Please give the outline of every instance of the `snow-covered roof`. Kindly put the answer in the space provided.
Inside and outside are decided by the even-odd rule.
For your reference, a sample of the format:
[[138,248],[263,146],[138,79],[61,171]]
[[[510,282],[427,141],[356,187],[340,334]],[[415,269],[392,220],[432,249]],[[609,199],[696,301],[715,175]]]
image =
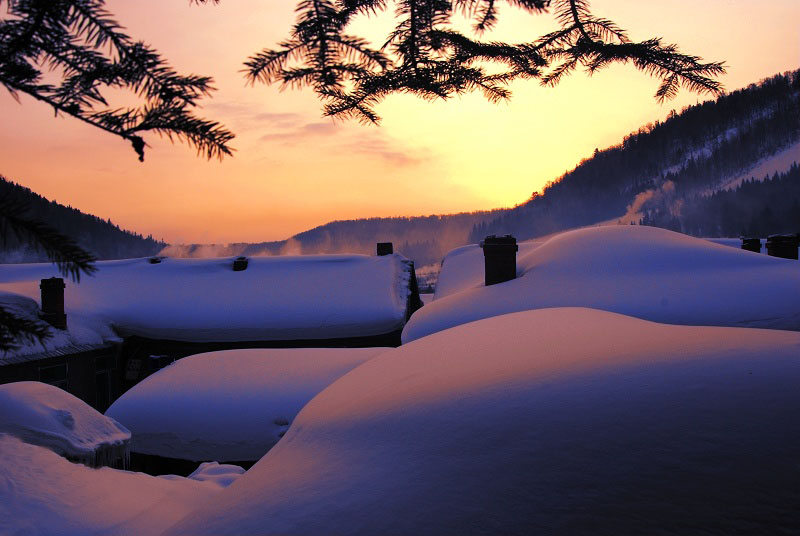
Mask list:
[[558,234],[543,242],[521,243],[517,261],[517,280],[484,287],[484,261],[482,250],[476,245],[456,249],[444,259],[436,291],[436,299],[414,315],[403,331],[404,343],[453,326],[488,317],[522,310],[568,306],[589,307],[671,324],[737,326],[800,330],[800,262],[761,255],[654,227],[613,225],[581,229]]
[[[410,278],[410,261],[399,255],[374,257],[359,255],[317,255],[251,258],[245,271],[232,271],[232,259],[164,259],[155,265],[144,259],[98,262],[95,276],[82,278],[79,284],[66,281],[65,302],[69,325],[74,315],[82,315],[110,324],[123,336],[136,335],[158,339],[204,342],[325,339],[380,335],[401,329],[405,322]],[[3,265],[0,269],[0,289],[38,300],[40,279],[58,275],[51,264]]]
[[779,533],[797,529],[797,446],[800,442],[800,358],[800,333],[774,330],[664,325],[591,309],[555,308],[499,316],[455,327],[391,350],[359,366],[320,393],[301,412],[283,439],[258,463],[206,505],[166,531],[166,535],[239,534],[686,534]]
[[27,381],[0,385],[0,433],[12,435],[28,443],[45,447],[60,455],[93,466],[102,465],[115,461],[98,459],[104,457],[126,457],[131,434],[128,430],[113,419],[105,416],[72,395],[56,387],[44,383]]
[[[108,324],[91,317],[80,314],[75,314],[70,316],[67,330],[49,329],[50,336],[42,343],[25,339],[18,341],[18,347],[6,352],[0,352],[0,366],[90,351],[106,347],[113,343],[120,342],[119,338],[113,331]],[[46,326],[44,322],[39,319],[39,306],[37,301],[30,297],[12,293],[0,291],[0,306],[19,317],[40,322]]]
[[305,404],[331,383],[357,366],[388,349],[384,348],[313,348],[309,349],[249,349],[212,352],[186,357],[150,376],[126,392],[105,413],[125,425],[133,434],[131,448],[133,452],[188,460],[245,461],[258,460],[279,440]]

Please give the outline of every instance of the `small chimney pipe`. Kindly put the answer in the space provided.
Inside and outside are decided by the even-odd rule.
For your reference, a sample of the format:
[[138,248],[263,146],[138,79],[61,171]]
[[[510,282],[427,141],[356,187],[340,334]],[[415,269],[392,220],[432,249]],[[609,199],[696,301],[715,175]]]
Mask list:
[[377,256],[382,256],[389,255],[393,254],[393,242],[377,242]]
[[42,311],[41,318],[56,328],[63,330],[67,328],[67,318],[65,313],[64,300],[64,294],[65,284],[63,278],[54,277],[46,279],[42,279],[40,283],[41,295],[41,307]]
[[742,244],[741,249],[754,252],[759,254],[761,250],[761,242],[759,238],[749,238],[741,237]]
[[782,258],[798,260],[798,246],[800,243],[800,236],[797,234],[777,234],[768,236],[766,243],[766,247],[768,255]]
[[485,259],[485,286],[488,286],[512,280],[516,278],[516,255],[519,248],[514,237],[510,235],[500,236],[490,235],[483,240],[480,245],[482,247]]
[[243,271],[247,269],[248,265],[248,257],[241,256],[236,258],[233,262],[233,271]]

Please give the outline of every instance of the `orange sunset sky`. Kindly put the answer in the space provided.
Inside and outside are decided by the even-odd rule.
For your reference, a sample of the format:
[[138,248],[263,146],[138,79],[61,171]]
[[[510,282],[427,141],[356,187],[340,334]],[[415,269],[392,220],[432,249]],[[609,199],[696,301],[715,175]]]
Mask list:
[[[391,97],[376,109],[384,119],[380,127],[323,119],[319,102],[310,90],[280,92],[278,87],[246,86],[241,63],[250,55],[285,38],[294,19],[295,1],[223,0],[219,5],[190,6],[188,0],[109,0],[106,5],[133,38],[143,39],[161,52],[179,72],[214,76],[217,92],[203,103],[202,116],[220,121],[237,135],[235,156],[222,162],[199,159],[191,147],[146,135],[150,148],[142,165],[127,142],[66,117],[54,118],[52,110],[22,95],[20,105],[0,88],[0,174],[50,198],[112,221],[125,228],[174,243],[278,240],[334,219],[457,212],[511,206],[524,200],[597,149],[618,143],[624,135],[685,106],[710,98],[684,91],[674,100],[660,106],[652,97],[659,82],[629,66],[615,66],[590,78],[579,72],[554,89],[541,87],[534,81],[514,83],[514,98],[507,104],[492,105],[476,94],[433,104],[405,96]],[[620,24],[634,40],[659,36],[708,61],[726,61],[728,73],[721,80],[730,91],[773,74],[800,67],[800,0],[594,0],[593,11]],[[550,15],[531,16],[504,5],[498,28],[487,37],[518,42],[532,40],[557,26]],[[387,20],[360,21],[353,31],[378,40]]]

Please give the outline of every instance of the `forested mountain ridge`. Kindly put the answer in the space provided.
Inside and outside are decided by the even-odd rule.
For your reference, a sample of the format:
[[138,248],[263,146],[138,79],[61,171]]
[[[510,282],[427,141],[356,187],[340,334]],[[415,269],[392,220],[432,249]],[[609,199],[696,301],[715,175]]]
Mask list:
[[[151,236],[146,237],[123,229],[111,222],[44,198],[27,188],[13,182],[0,175],[0,198],[13,200],[27,206],[29,213],[47,225],[76,240],[79,245],[93,254],[100,260],[139,257],[154,255],[166,245],[163,241],[156,240]],[[0,230],[0,262],[42,262],[48,260],[45,254],[31,247],[25,242],[21,240],[8,228]]]
[[[797,143],[800,138],[800,70],[775,76],[708,102],[685,108],[680,114],[672,112],[665,121],[647,125],[623,139],[622,143],[595,153],[524,203],[490,221],[477,223],[470,234],[470,242],[476,242],[488,234],[513,234],[520,239],[527,239],[566,229],[629,216],[630,221],[638,222],[644,211],[651,210],[668,199],[673,202],[669,209],[677,222],[682,221],[679,200],[716,191],[730,179],[763,159]],[[689,232],[693,229],[677,225],[678,230]]]

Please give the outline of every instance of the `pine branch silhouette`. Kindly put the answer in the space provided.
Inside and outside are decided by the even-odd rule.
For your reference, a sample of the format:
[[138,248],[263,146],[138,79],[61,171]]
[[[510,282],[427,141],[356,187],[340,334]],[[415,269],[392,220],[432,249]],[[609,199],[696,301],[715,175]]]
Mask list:
[[[0,235],[5,242],[12,233],[18,240],[44,252],[57,267],[62,275],[71,277],[74,281],[78,282],[82,273],[88,275],[96,271],[94,255],[81,248],[74,240],[42,222],[30,214],[27,204],[12,197],[0,198]],[[21,339],[42,342],[50,336],[49,327],[45,324],[18,316],[0,307],[0,351],[6,351],[18,347]]]
[[[230,143],[234,135],[217,122],[195,116],[192,111],[200,99],[214,91],[211,78],[194,75],[181,75],[174,71],[157,52],[142,42],[133,41],[105,8],[102,0],[0,0],[0,10],[6,5],[6,16],[0,20],[0,83],[18,100],[20,94],[26,94],[51,106],[57,114],[65,114],[129,141],[140,160],[144,159],[145,142],[142,134],[149,131],[193,145],[199,154],[211,159],[233,154]],[[139,107],[128,109],[110,109],[103,92],[108,89],[128,89],[143,102]],[[45,71],[56,74],[60,81],[45,83]]]
[[[511,93],[506,85],[517,79],[538,79],[544,86],[553,86],[579,68],[590,74],[614,63],[628,63],[661,81],[655,97],[659,102],[673,98],[681,88],[700,93],[722,94],[723,88],[716,78],[725,72],[723,62],[704,63],[700,57],[681,53],[675,45],[662,43],[659,38],[632,43],[625,32],[612,21],[593,15],[587,0],[507,0],[507,4],[530,13],[541,13],[552,9],[559,29],[528,43],[481,42],[480,36],[497,23],[500,0],[400,0],[394,3],[397,24],[378,48],[361,38],[346,33],[349,24],[355,17],[374,15],[388,10],[390,4],[384,0],[303,0],[297,4],[297,20],[287,40],[251,56],[245,63],[248,82],[276,83],[293,88],[311,87],[323,101],[324,115],[353,118],[368,123],[380,122],[374,107],[392,93],[409,93],[428,100],[449,98],[466,92],[479,91],[491,102],[510,99]],[[473,21],[473,36],[454,29],[453,14],[466,13]],[[197,3],[206,3],[210,0],[193,0]]]

